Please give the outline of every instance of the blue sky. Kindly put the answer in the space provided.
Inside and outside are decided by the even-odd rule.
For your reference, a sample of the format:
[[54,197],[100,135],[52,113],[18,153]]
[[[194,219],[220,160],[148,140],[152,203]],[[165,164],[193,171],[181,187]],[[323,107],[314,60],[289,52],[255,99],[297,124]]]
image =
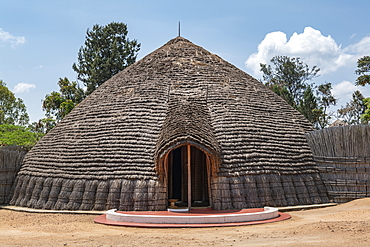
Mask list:
[[[181,35],[196,44],[218,55],[258,79],[262,78],[258,66],[260,62],[265,63],[275,55],[287,55],[293,57],[299,57],[310,66],[318,65],[323,74],[314,80],[316,84],[331,82],[334,86],[334,94],[340,98],[338,105],[345,105],[353,91],[357,89],[354,85],[356,64],[357,59],[365,55],[370,55],[370,20],[369,15],[370,1],[358,0],[326,1],[310,0],[280,1],[276,0],[260,1],[214,1],[124,0],[85,1],[75,0],[54,1],[50,0],[3,0],[0,4],[0,77],[16,95],[25,101],[32,122],[45,116],[40,105],[46,94],[58,90],[57,82],[60,77],[67,77],[71,80],[76,80],[76,75],[71,66],[77,59],[78,50],[84,43],[86,30],[96,24],[105,25],[111,22],[122,22],[128,25],[129,39],[136,39],[143,45],[138,55],[139,59],[158,48],[177,35],[178,21],[181,21]],[[370,97],[370,86],[359,88],[365,96]]]

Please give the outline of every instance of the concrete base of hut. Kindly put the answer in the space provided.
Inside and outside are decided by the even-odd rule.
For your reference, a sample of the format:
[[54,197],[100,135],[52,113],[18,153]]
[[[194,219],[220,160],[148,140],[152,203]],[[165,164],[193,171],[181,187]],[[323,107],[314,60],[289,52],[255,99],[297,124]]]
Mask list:
[[187,212],[155,211],[133,211],[125,212],[114,210],[109,210],[104,214],[95,218],[95,223],[118,226],[143,227],[166,228],[201,227],[210,227],[233,226],[237,226],[259,224],[274,222],[289,219],[291,215],[279,212],[277,208],[266,207],[264,208],[259,208],[236,210],[224,210],[202,209],[193,209]]

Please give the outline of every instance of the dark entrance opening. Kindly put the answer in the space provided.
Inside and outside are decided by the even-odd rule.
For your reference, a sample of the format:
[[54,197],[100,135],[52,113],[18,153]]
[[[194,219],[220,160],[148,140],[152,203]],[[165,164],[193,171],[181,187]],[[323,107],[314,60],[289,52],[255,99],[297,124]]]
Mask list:
[[182,197],[182,170],[183,164],[182,166],[181,152],[181,148],[176,148],[178,149],[173,150],[173,154],[172,171],[172,193],[171,198],[179,199],[179,201]]
[[[173,149],[169,154],[168,159],[168,195],[169,199],[178,199],[177,206],[182,207],[188,207],[188,170],[188,149],[186,145]],[[191,207],[202,207],[209,206],[208,176],[206,154],[201,150],[194,146],[190,146],[190,165],[191,197]]]

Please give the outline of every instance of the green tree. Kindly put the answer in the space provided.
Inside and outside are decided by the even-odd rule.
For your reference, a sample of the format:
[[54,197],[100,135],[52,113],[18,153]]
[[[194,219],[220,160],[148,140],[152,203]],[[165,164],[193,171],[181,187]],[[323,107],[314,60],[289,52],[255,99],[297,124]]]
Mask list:
[[105,26],[94,25],[92,30],[87,29],[86,39],[84,45],[79,49],[78,56],[78,63],[72,65],[73,70],[77,72],[78,79],[83,82],[86,90],[81,89],[77,82],[71,82],[66,78],[59,80],[58,84],[60,88],[59,92],[53,92],[45,96],[42,106],[46,116],[37,123],[33,123],[32,128],[38,131],[47,132],[52,128],[71,111],[78,104],[88,95],[104,82],[136,61],[137,54],[140,48],[140,44],[135,40],[130,41],[127,37],[128,32],[126,24],[113,22]]
[[18,126],[7,124],[4,124],[0,125],[0,145],[3,146],[12,146],[17,145],[24,146],[29,148],[33,147],[44,134],[36,132],[32,132],[29,128],[22,126]]
[[319,85],[317,89],[317,93],[318,95],[317,97],[319,105],[318,109],[317,110],[316,109],[318,118],[316,123],[315,123],[317,128],[323,128],[329,125],[329,121],[334,114],[333,112],[329,112],[328,109],[331,105],[336,105],[337,101],[337,99],[333,96],[331,91],[332,87],[331,83],[324,83],[326,84]]
[[297,110],[300,112],[313,124],[318,122],[320,112],[317,110],[319,109],[318,100],[314,93],[314,91],[312,87],[308,85],[304,93]]
[[317,87],[309,83],[313,79],[317,77],[320,70],[318,67],[314,66],[311,68],[306,64],[302,62],[299,58],[292,58],[285,56],[275,56],[270,61],[272,65],[260,64],[263,75],[263,82],[273,91],[284,99],[287,103],[300,112],[312,123],[315,128],[323,128],[327,125],[332,113],[328,113],[328,109],[331,105],[335,105],[337,100],[333,96],[331,93],[331,83],[326,83]]
[[37,133],[41,133],[45,134],[50,131],[53,127],[55,127],[57,123],[56,119],[50,117],[46,117],[41,119],[37,122],[33,122],[33,123],[29,125],[29,129],[32,131]]
[[352,98],[349,103],[347,101],[346,106],[342,106],[337,112],[340,118],[342,118],[344,122],[351,125],[358,124],[364,124],[368,123],[362,120],[361,119],[361,115],[365,114],[366,106],[364,100],[365,99],[363,95],[362,95],[360,91],[356,91],[352,94]]
[[286,102],[292,106],[296,106],[294,99],[292,95],[288,90],[286,86],[276,85],[272,85],[271,84],[270,89],[285,100]]
[[329,121],[334,113],[328,110],[331,105],[335,105],[337,103],[337,99],[333,96],[331,92],[332,88],[331,83],[327,83],[320,85],[316,89],[312,86],[307,86],[306,90],[305,90],[303,98],[298,106],[298,110],[312,123],[315,128],[320,129],[324,128],[329,125]]
[[82,81],[87,88],[86,93],[88,95],[104,82],[136,61],[137,53],[140,48],[140,44],[135,40],[130,41],[127,37],[128,32],[126,24],[113,22],[105,26],[94,25],[92,29],[88,29],[86,35],[86,40],[84,44],[80,49],[78,55],[78,64],[74,63],[72,67],[75,72],[77,72],[78,79]]
[[365,123],[369,123],[370,121],[370,98],[367,98],[363,100],[364,103],[366,107],[366,109],[363,115],[361,115],[361,121],[363,121]]
[[303,98],[305,90],[306,90],[308,85],[308,81],[310,81],[314,78],[318,76],[320,69],[315,66],[311,68],[306,64],[301,61],[300,58],[291,58],[287,56],[274,56],[270,61],[273,65],[260,64],[263,75],[263,82],[272,89],[275,88],[275,93],[277,88],[283,89],[289,93],[279,94],[281,96],[290,104],[296,109],[298,109],[298,106]]
[[[43,123],[47,124],[51,122],[46,120],[51,119],[55,119],[57,122],[64,118],[73,108],[85,98],[85,94],[82,88],[78,86],[77,82],[70,81],[66,78],[60,78],[58,84],[60,88],[59,92],[55,92],[55,91],[50,94],[46,95],[42,105],[43,110],[47,113],[44,114],[48,117],[38,122],[39,125]],[[46,129],[50,129],[47,126]]]
[[[354,72],[359,76],[356,80],[355,84],[358,85],[364,86],[368,84],[370,85],[370,56],[364,56],[357,61],[357,67],[358,69]],[[363,115],[362,114],[361,118],[362,123],[369,123],[370,119],[370,98],[368,98],[361,100],[363,101],[366,108]]]
[[370,84],[370,56],[364,56],[357,61],[357,65],[358,69],[354,72],[359,76],[356,81],[355,83],[358,87],[358,85],[365,86],[366,84]]
[[27,113],[25,104],[24,104],[22,99],[16,98],[14,94],[8,89],[4,81],[0,80],[0,124],[6,124],[19,125],[23,126],[27,125],[29,121],[29,117]]

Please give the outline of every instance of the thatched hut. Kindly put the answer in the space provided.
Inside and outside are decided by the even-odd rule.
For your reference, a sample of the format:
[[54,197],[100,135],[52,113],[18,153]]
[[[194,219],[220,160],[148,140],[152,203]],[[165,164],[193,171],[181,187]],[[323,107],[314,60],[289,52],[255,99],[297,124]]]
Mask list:
[[252,207],[324,203],[328,201],[327,193],[303,133],[311,130],[311,124],[283,100],[257,80],[215,55],[181,37],[177,37],[107,81],[82,102],[33,148],[27,155],[18,177],[11,205],[60,210],[102,210],[113,208],[124,210],[164,210],[168,204],[167,199],[174,198],[182,202],[205,206],[209,205],[215,209],[236,209]]

